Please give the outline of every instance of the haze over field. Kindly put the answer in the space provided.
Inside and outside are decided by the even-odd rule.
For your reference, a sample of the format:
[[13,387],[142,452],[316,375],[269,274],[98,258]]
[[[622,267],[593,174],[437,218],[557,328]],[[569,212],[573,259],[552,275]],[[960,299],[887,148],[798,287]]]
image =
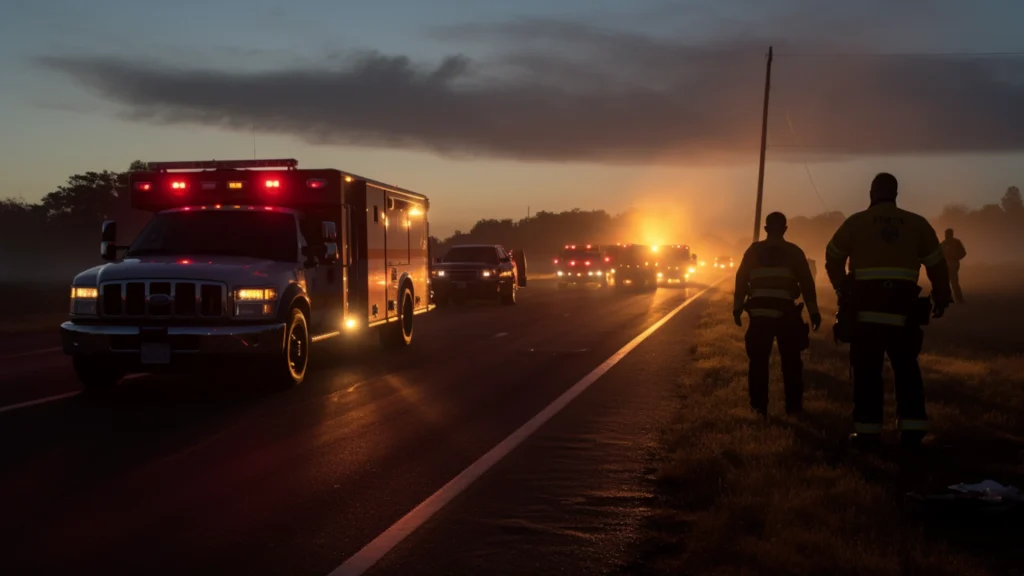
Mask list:
[[[432,233],[442,240],[482,219],[521,219],[541,211],[604,210],[610,217],[630,212],[633,229],[602,233],[621,241],[737,244],[749,237],[753,217],[765,52],[775,46],[764,213],[781,209],[792,218],[862,209],[873,173],[889,169],[901,179],[901,205],[932,217],[937,226],[959,227],[974,261],[1008,261],[1019,257],[1015,200],[999,209],[1002,193],[1021,179],[1024,115],[1019,105],[1024,68],[1015,23],[1024,9],[993,1],[966,4],[943,0],[919,0],[894,7],[880,0],[828,7],[806,0],[777,1],[770,9],[753,0],[664,2],[612,0],[550,3],[528,1],[504,8],[454,0],[380,2],[365,6],[311,1],[282,10],[265,1],[239,10],[233,0],[186,1],[171,7],[126,7],[110,0],[92,3],[15,1],[0,28],[0,70],[11,88],[0,95],[5,129],[0,136],[0,194],[34,204],[73,174],[106,169],[121,170],[129,161],[250,157],[297,157],[303,166],[339,167],[424,192],[432,198]],[[7,211],[28,234],[48,237],[17,248],[26,259],[49,242],[64,242],[72,232],[44,232],[38,221],[9,206]],[[98,215],[94,208],[70,241],[91,257]],[[828,226],[813,224],[813,235],[794,220],[793,235],[804,235],[808,253],[820,252]],[[523,244],[522,232],[496,232],[475,239]],[[20,258],[0,254],[8,278]],[[532,238],[538,247],[561,237]],[[573,241],[585,231],[564,229]]]

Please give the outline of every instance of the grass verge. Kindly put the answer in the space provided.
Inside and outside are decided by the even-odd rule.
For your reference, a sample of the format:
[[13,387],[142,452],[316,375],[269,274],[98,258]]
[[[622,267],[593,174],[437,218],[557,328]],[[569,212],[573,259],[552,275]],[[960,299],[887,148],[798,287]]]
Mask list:
[[35,332],[56,331],[62,322],[67,319],[68,311],[69,287],[63,284],[19,283],[0,283],[0,335]]
[[[772,417],[766,423],[748,411],[744,330],[731,324],[731,293],[719,292],[699,324],[700,338],[693,352],[697,376],[680,383],[679,416],[666,437],[668,453],[658,478],[665,507],[653,517],[650,536],[639,561],[627,572],[658,574],[982,574],[1019,573],[1024,554],[1017,535],[1021,533],[1020,511],[995,518],[914,508],[904,496],[909,492],[941,492],[947,485],[991,479],[1024,488],[1024,446],[1019,419],[1024,403],[1024,361],[1019,357],[991,356],[958,343],[938,342],[921,356],[935,438],[923,454],[902,454],[888,431],[889,446],[871,455],[847,447],[852,397],[847,358],[848,347],[835,348],[828,325],[812,337],[812,348],[805,354],[806,414],[795,418],[782,417],[781,377],[776,356],[772,370]],[[894,421],[892,393],[887,394],[887,422]],[[824,309],[826,319],[835,311]]]

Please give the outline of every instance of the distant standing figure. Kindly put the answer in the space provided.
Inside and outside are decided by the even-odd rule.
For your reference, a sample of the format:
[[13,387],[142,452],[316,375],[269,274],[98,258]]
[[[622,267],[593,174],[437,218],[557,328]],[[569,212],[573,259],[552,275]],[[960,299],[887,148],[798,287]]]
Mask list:
[[945,229],[945,238],[941,244],[943,252],[949,271],[951,285],[955,303],[964,303],[964,299],[959,280],[960,261],[965,258],[967,254],[962,242],[958,239],[954,237],[954,233],[953,229]]
[[[733,311],[735,324],[742,327],[742,314],[745,309],[751,319],[745,338],[747,355],[749,359],[748,384],[751,407],[762,416],[767,416],[769,397],[769,365],[773,344],[777,339],[784,383],[786,412],[794,415],[802,410],[803,386],[803,368],[801,352],[809,346],[808,327],[802,320],[802,307],[806,304],[813,329],[818,330],[821,320],[816,298],[816,288],[805,253],[796,245],[783,239],[787,229],[786,218],[782,213],[774,212],[767,216],[765,222],[766,240],[753,243],[747,250],[737,270]],[[798,306],[794,300],[802,295],[804,304]]]

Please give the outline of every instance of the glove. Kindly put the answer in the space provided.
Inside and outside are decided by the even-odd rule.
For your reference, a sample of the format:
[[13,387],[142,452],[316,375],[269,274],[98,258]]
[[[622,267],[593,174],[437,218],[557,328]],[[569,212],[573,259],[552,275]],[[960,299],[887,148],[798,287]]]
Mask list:
[[737,326],[742,327],[742,310],[733,310],[733,316],[734,322]]
[[812,329],[816,332],[820,327],[822,320],[821,313],[812,313],[808,316],[810,316],[810,320]]

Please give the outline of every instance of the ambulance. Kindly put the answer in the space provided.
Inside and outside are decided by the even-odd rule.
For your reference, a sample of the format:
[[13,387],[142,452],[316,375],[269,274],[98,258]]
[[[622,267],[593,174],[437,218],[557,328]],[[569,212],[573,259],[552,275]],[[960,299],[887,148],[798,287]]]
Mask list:
[[71,286],[70,317],[61,327],[63,351],[72,357],[75,372],[87,390],[115,386],[128,372],[194,372],[225,363],[259,367],[261,375],[286,388],[305,380],[312,344],[345,335],[377,330],[384,345],[400,349],[411,344],[415,317],[432,309],[430,294],[428,200],[424,195],[336,169],[299,169],[295,159],[149,163],[148,170],[131,172],[127,184],[133,208],[153,214],[140,235],[128,244],[121,245],[114,220],[102,223],[100,254],[106,263],[77,274]]

